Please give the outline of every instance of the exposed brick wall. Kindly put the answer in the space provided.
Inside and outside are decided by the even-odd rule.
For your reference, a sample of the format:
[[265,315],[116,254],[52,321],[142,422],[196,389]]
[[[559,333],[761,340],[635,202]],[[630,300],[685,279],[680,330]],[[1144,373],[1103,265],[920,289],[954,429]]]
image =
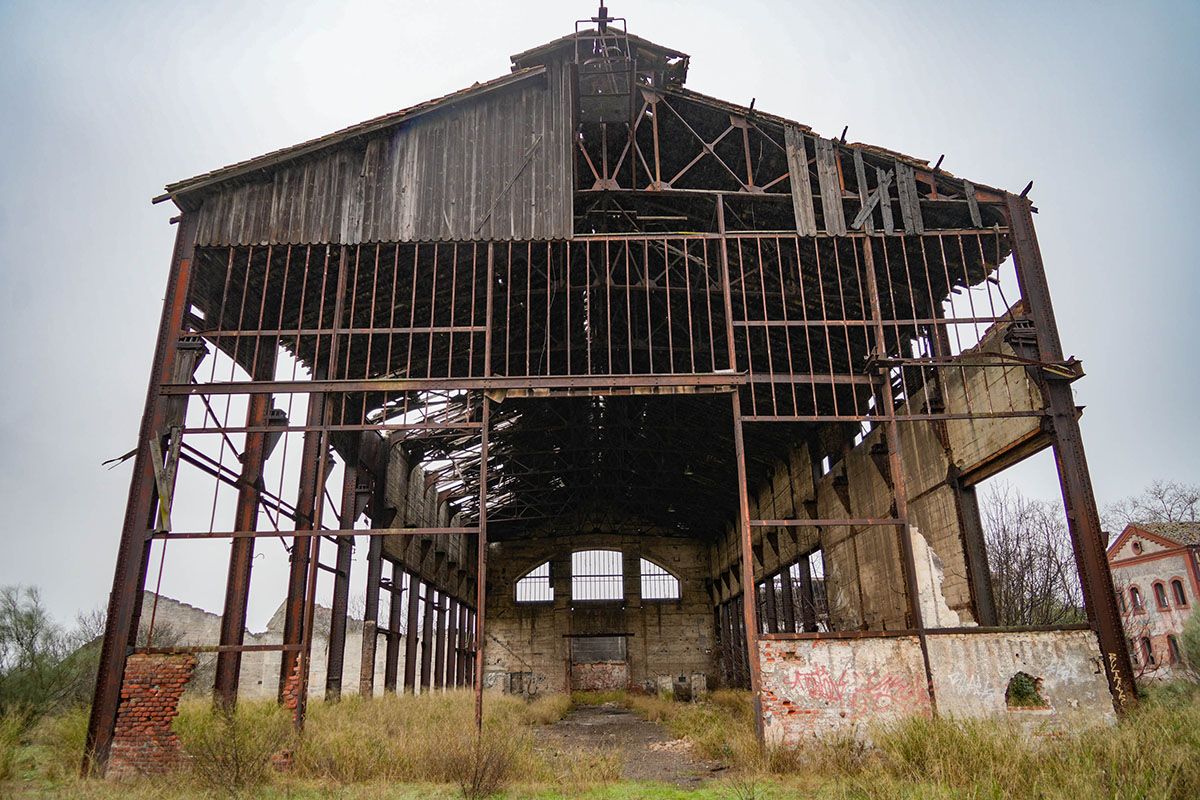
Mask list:
[[293,669],[286,682],[282,694],[282,702],[283,706],[295,714],[298,708],[299,692],[301,674],[301,663],[303,659],[299,658],[295,661]]
[[172,721],[178,713],[179,700],[196,667],[197,658],[190,654],[154,655],[136,654],[128,657],[107,773],[108,777],[117,779],[147,774],[161,774],[176,768],[184,758],[178,737],[171,729]]

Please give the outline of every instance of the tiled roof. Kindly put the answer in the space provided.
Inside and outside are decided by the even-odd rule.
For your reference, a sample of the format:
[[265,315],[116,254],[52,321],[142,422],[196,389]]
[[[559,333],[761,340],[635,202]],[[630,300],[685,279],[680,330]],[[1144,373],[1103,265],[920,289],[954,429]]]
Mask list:
[[1183,545],[1200,545],[1200,520],[1190,522],[1168,522],[1146,523],[1134,523],[1135,527],[1140,529],[1177,542]]

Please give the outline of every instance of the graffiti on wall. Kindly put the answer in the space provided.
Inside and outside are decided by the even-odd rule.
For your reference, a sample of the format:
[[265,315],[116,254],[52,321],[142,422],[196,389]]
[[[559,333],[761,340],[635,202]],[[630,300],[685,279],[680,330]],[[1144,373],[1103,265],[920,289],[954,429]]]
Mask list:
[[926,705],[925,690],[899,674],[874,669],[861,672],[845,668],[836,674],[823,664],[792,669],[785,679],[788,688],[812,701],[847,709],[855,714],[917,709]]

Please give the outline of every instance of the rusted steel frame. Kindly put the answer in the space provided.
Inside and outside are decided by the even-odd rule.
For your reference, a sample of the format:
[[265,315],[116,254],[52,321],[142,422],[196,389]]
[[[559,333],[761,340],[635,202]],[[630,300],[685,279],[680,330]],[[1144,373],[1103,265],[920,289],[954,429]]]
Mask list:
[[[336,328],[337,333],[342,336],[355,335],[407,334],[454,333],[479,333],[484,331],[483,325],[445,325],[447,326],[363,327]],[[334,331],[334,328],[248,329],[202,331],[197,334],[207,337],[257,338],[283,336],[314,336],[328,334]]]
[[[243,644],[254,553],[254,537],[245,537],[232,540],[227,574],[226,589],[218,641],[223,646]],[[266,450],[266,433],[255,433],[247,435],[242,460],[242,470],[239,480],[240,486],[235,513],[235,528],[256,531]],[[227,709],[233,708],[237,700],[241,661],[240,651],[221,651],[216,659],[214,686],[214,702]],[[256,395],[250,399],[247,414],[247,425],[257,425],[266,423],[272,402],[271,395]]]
[[[241,475],[199,450],[191,446],[185,441],[181,441],[180,459],[225,484],[240,490],[250,485],[242,480]],[[259,503],[265,508],[290,519],[295,519],[295,509],[277,495],[261,486],[258,489]]]
[[483,719],[483,682],[484,666],[487,563],[487,508],[490,408],[491,401],[485,393],[482,398],[480,454],[479,471],[479,488],[476,581],[476,594],[474,643],[475,647],[473,677],[475,696],[475,721],[477,733],[481,734]]
[[454,686],[461,687],[466,687],[467,665],[471,656],[468,648],[469,644],[469,634],[467,624],[468,606],[460,599],[457,611],[458,616],[455,621],[456,629],[456,657]]
[[367,573],[365,595],[359,682],[359,696],[366,698],[374,696],[375,682],[375,667],[378,636],[377,632],[378,624],[380,593],[380,586],[382,575],[382,549],[383,539],[379,537],[371,537],[368,542],[367,561]]
[[120,699],[127,649],[135,644],[149,552],[148,531],[156,503],[155,470],[149,444],[150,438],[161,436],[167,420],[168,402],[161,396],[160,387],[171,379],[175,365],[179,331],[183,328],[195,248],[197,215],[185,213],[178,229],[168,276],[156,343],[139,431],[130,487],[107,612],[105,629],[81,769],[84,774],[103,775],[108,762]]
[[816,601],[810,563],[806,555],[797,561],[800,594],[801,628],[803,632],[817,632]]
[[[402,622],[404,590],[402,573],[395,561],[391,561],[391,580],[389,588],[389,618],[385,646],[384,692],[394,693],[397,691],[399,664],[400,627]],[[408,590],[413,590],[410,583]]]
[[[330,432],[384,432],[388,431],[419,432],[425,434],[424,438],[455,436],[466,430],[476,430],[480,426],[475,422],[382,424],[378,423],[363,422],[360,423],[320,425],[316,426],[300,425],[282,426],[278,425],[187,428],[183,429],[183,434],[190,435],[243,433],[305,433],[315,430],[324,430]],[[274,496],[263,491],[262,496],[270,499]]]
[[130,648],[130,653],[163,655],[176,654],[224,653],[229,652],[245,653],[250,652],[276,652],[299,651],[302,646],[298,645],[264,644],[260,645],[246,645],[190,645],[151,647],[138,647]]
[[432,683],[434,689],[443,690],[446,684],[445,680],[446,666],[447,614],[449,598],[445,593],[439,591],[439,598],[436,607],[435,638]]
[[[741,384],[745,377],[734,374],[717,374],[677,375],[648,373],[633,375],[561,376],[512,377],[502,376],[471,378],[460,377],[446,378],[286,381],[262,382],[228,382],[201,384],[164,384],[163,395],[206,394],[249,394],[264,393],[277,394],[298,393],[313,396],[336,393],[421,391],[427,389],[485,390],[489,389],[613,387],[636,386],[695,386]],[[360,425],[349,428],[378,430],[383,426]]]
[[[321,566],[319,558],[320,548],[323,537],[308,537],[309,551],[309,564],[303,599],[304,605],[301,633],[303,647],[298,657],[299,673],[297,685],[297,707],[294,721],[297,730],[302,730],[305,721],[311,665],[318,573]],[[314,528],[320,529],[324,508],[324,492],[316,500],[313,524]],[[318,466],[318,486],[323,488],[328,478],[327,469],[331,459],[323,457]],[[327,456],[332,449],[327,432],[321,434],[321,453]]]
[[459,642],[458,619],[459,602],[455,596],[447,596],[446,616],[442,624],[446,625],[445,666],[443,673],[443,686],[452,688],[457,686],[457,674],[459,658],[458,651]]
[[865,420],[873,422],[892,421],[899,423],[906,422],[918,422],[940,420],[968,420],[1022,418],[1048,418],[1051,413],[1042,411],[987,412],[930,414],[900,414],[892,416],[878,410],[869,416],[842,414],[814,415],[746,415],[742,421],[749,423],[774,422],[861,422]]
[[406,571],[408,576],[408,598],[405,623],[405,646],[404,677],[403,681],[404,691],[410,694],[416,694],[416,690],[418,646],[420,638],[424,637],[426,632],[419,630],[421,581],[416,571]]
[[750,516],[740,402],[738,392],[730,392],[735,456],[737,472],[739,508],[738,527],[740,535],[741,579],[743,590],[743,614],[750,689],[753,695],[756,730],[761,742],[763,734],[760,664],[754,576]]
[[893,526],[904,524],[902,519],[898,518],[813,518],[805,519],[750,520],[750,526],[764,528],[783,527],[855,526]]
[[[342,692],[350,582],[354,541],[353,536],[338,536],[334,584],[331,603],[331,616],[326,675],[326,701],[339,700]],[[343,529],[352,529],[358,512],[358,476],[357,447],[354,452],[349,453],[344,467],[342,493],[340,501],[340,524]]]
[[[895,417],[894,401],[890,381],[884,380],[876,395],[885,413],[883,422],[896,518],[900,521],[898,525],[910,626],[916,630],[923,659],[928,694],[932,712],[937,715],[937,706],[916,574],[915,558],[908,518],[906,483],[899,446],[899,429]],[[882,359],[887,353],[887,342],[884,328],[873,253],[873,239],[867,238],[861,242],[862,264],[870,306],[871,316],[875,329],[874,357]]]
[[[1041,370],[1031,370],[1050,410],[1055,458],[1089,621],[1098,638],[1105,670],[1116,709],[1123,712],[1137,703],[1133,672],[1106,555],[1105,538],[1100,525],[1070,382],[1049,377]],[[1061,362],[1063,355],[1044,267],[1032,219],[1031,204],[1026,198],[1005,194],[1008,220],[1013,232],[1011,239],[1017,276],[1022,297],[1035,327],[1039,360],[1048,363]]]
[[713,156],[738,183],[740,187],[744,189],[749,188],[745,182],[715,151],[715,146],[734,130],[735,126],[731,124],[711,143],[706,142],[682,116],[664,99],[663,103],[701,144],[703,151]]
[[764,601],[762,615],[767,633],[779,633],[778,609],[775,588],[775,574],[767,577],[763,585],[764,593]]
[[153,534],[153,539],[221,539],[272,538],[283,536],[300,539],[337,536],[346,537],[360,535],[375,538],[394,536],[422,536],[476,533],[478,529],[474,527],[437,527],[435,528],[375,528],[358,530],[354,529],[310,529],[277,531],[242,530],[234,531],[200,532],[161,533]]
[[422,623],[421,657],[420,685],[422,694],[428,693],[432,685],[432,676],[434,648],[437,637],[434,627],[435,615],[435,591],[433,585],[428,582],[423,582],[424,589]]

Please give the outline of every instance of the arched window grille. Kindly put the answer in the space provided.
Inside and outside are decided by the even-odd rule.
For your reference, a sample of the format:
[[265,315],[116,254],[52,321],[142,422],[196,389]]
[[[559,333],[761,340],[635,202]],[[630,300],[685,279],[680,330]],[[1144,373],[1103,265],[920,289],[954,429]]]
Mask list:
[[664,568],[645,558],[640,558],[641,586],[641,596],[643,600],[676,600],[680,598],[680,583],[678,579]]
[[1167,609],[1169,606],[1166,590],[1164,585],[1160,582],[1155,582],[1153,585],[1153,589],[1157,606],[1160,609]]
[[622,555],[620,551],[600,550],[589,550],[572,552],[572,601],[606,601],[623,599],[624,595]]
[[1133,612],[1139,612],[1143,610],[1142,597],[1139,589],[1135,586],[1129,588],[1130,601]]
[[515,599],[517,603],[533,603],[552,602],[554,598],[553,589],[550,578],[550,565],[548,560],[527,573],[515,583]]

